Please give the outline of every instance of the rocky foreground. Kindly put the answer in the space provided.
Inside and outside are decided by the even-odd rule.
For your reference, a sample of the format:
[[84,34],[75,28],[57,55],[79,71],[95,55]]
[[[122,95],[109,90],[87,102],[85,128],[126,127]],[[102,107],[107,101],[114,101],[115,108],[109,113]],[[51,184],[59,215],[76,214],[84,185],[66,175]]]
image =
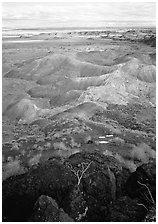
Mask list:
[[156,119],[155,111],[156,107],[156,68],[155,31],[147,29],[131,29],[129,30],[68,33],[59,38],[57,34],[51,34],[47,36],[43,44],[3,44],[3,162],[3,221],[65,221],[69,222],[78,221],[111,221],[116,222],[155,221],[156,193]]

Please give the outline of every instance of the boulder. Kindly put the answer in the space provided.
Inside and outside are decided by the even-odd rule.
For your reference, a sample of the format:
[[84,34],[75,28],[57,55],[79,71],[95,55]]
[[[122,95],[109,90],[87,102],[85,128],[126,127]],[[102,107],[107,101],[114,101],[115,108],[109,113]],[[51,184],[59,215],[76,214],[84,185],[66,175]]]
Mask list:
[[139,198],[145,206],[150,207],[151,207],[155,204],[156,196],[156,159],[154,159],[149,162],[149,163],[144,164],[137,168],[135,172],[133,172],[127,181],[126,186],[126,191],[129,197],[130,196],[132,198]]
[[137,199],[132,199],[127,196],[122,196],[124,197],[121,197],[111,206],[110,211],[110,221],[113,222],[137,222],[142,221],[146,214],[146,208],[141,205]]
[[66,167],[56,160],[51,159],[41,164],[31,168],[27,173],[9,178],[5,181],[3,181],[3,221],[27,221],[31,216],[33,212],[33,208],[35,203],[42,194],[46,195],[55,199],[61,208],[66,201],[67,203],[67,198],[73,187],[76,183],[76,179],[73,173]]
[[29,221],[38,222],[60,222],[62,221],[73,222],[72,218],[69,217],[63,210],[59,209],[59,208],[55,200],[52,199],[52,198],[45,195],[41,195],[37,201],[34,206],[34,214],[33,212],[32,216]]
[[96,153],[77,153],[77,154],[70,156],[65,163],[69,168],[75,175],[77,180],[77,184],[71,193],[69,198],[70,202],[68,210],[72,217],[77,221],[109,221],[108,212],[109,214],[109,207],[111,203],[115,201],[117,196],[120,194],[122,186],[121,183],[123,178],[122,173],[122,168],[121,163],[111,156],[106,156]]
[[[119,161],[112,156],[95,153],[82,152],[72,155],[63,162],[54,158],[48,160],[35,166],[31,167],[27,173],[9,178],[3,182],[3,221],[62,221],[68,220],[81,221],[111,221],[114,216],[109,212],[113,211],[118,214],[118,207],[128,206],[127,211],[129,211],[129,217],[121,218],[125,216],[120,216],[120,220],[128,220],[133,221],[130,214],[133,205],[134,213],[134,220],[139,221],[136,210],[140,207],[138,205],[134,210],[135,202],[119,198],[125,193],[124,188],[127,177],[131,174],[124,169]],[[142,166],[141,170],[145,169],[149,177],[153,175],[152,170],[152,164]],[[126,187],[130,184],[131,179],[129,178]],[[139,171],[143,175],[142,171],[137,170],[136,173]],[[115,219],[119,221],[119,216]],[[131,190],[129,186],[127,190]],[[134,189],[137,194],[137,189]]]

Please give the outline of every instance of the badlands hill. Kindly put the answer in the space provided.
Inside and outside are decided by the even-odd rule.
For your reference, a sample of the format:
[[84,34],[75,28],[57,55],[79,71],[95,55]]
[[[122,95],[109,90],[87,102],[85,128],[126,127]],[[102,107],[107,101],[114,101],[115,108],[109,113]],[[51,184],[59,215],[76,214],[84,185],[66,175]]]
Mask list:
[[[51,108],[75,104],[81,104],[85,102],[95,102],[100,103],[105,109],[108,104],[123,105],[140,101],[145,102],[154,107],[155,105],[156,69],[149,55],[138,55],[124,56],[123,63],[118,63],[113,64],[114,56],[111,56],[111,63],[114,65],[108,66],[106,63],[106,57],[110,62],[110,58],[101,50],[99,60],[105,60],[105,65],[97,65],[94,63],[86,62],[82,62],[79,60],[63,55],[53,55],[44,57],[44,58],[35,60],[29,63],[24,64],[16,69],[10,71],[3,76],[6,78],[23,79],[27,81],[35,81],[35,86],[26,92],[27,96],[19,101],[8,105],[4,113],[11,116],[15,114],[19,119],[23,118],[24,119],[35,119],[41,114],[36,112],[37,110],[37,106],[36,99],[44,99],[49,101]],[[92,52],[85,53],[85,55],[90,54],[89,60],[93,61]],[[116,50],[115,58],[121,60],[118,55]],[[96,52],[94,52],[94,57],[97,57]],[[49,113],[47,109],[45,113]]]
[[43,43],[3,43],[3,159],[3,221],[10,221],[142,221],[155,211],[155,189],[156,125],[156,117],[155,113],[156,103],[156,61],[153,34],[147,31],[123,31],[120,37],[120,32],[98,33],[71,33],[55,38],[50,35]]

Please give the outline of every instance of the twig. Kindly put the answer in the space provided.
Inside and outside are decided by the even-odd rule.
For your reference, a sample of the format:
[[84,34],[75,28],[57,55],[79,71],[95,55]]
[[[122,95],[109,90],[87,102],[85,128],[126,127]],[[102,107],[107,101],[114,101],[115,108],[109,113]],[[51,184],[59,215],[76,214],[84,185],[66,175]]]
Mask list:
[[144,193],[145,194],[143,194],[149,203],[153,204],[153,203],[148,196]]
[[[84,167],[82,163],[82,167],[81,176],[79,178],[79,172],[77,172],[77,173],[78,177],[77,175],[78,181],[78,185],[79,185],[84,174],[87,170],[91,164],[92,162],[92,160],[84,170]],[[79,169],[78,171],[80,171]]]
[[155,203],[155,202],[152,195],[150,190],[149,190],[148,186],[144,184],[139,181],[137,181],[138,183],[146,188],[150,196],[150,199],[147,197],[150,201],[151,198],[151,201],[154,205]]
[[[91,161],[88,165],[86,164],[88,163],[81,163],[81,170],[76,170],[78,171],[74,170],[74,169],[70,163],[67,164],[70,168],[73,173],[74,173],[78,180],[77,186],[78,185],[79,185],[81,181],[81,179],[82,179],[84,174],[87,170],[91,164],[93,162]],[[84,166],[85,165],[87,165],[87,166],[85,169]]]
[[137,205],[142,206],[148,211],[148,210],[144,204],[141,204],[137,203]]

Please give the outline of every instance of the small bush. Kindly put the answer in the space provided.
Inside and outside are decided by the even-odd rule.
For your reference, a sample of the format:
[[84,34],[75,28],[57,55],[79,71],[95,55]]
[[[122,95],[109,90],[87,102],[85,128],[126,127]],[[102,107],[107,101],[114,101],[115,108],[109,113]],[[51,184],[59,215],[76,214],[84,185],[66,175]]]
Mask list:
[[130,155],[133,160],[137,160],[143,163],[147,163],[151,158],[155,158],[156,157],[156,153],[151,147],[144,143],[142,143],[137,146],[132,149],[134,150],[132,150]]
[[20,161],[16,159],[16,160],[9,161],[9,162],[4,165],[3,164],[2,173],[2,179],[4,180],[12,176],[24,173],[25,171],[24,166],[23,168],[20,164]]
[[55,150],[58,149],[56,150],[60,149],[63,150],[67,150],[67,148],[63,142],[56,142],[53,144]]

